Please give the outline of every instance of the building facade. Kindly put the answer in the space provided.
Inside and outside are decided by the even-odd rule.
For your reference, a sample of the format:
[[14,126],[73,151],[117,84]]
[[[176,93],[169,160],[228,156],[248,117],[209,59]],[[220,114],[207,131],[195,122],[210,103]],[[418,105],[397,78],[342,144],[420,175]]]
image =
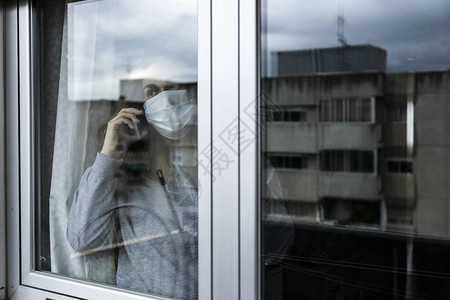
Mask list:
[[[373,226],[379,229],[449,236],[446,226],[446,211],[434,208],[449,202],[445,190],[447,175],[436,172],[447,156],[446,139],[447,126],[446,115],[450,72],[394,73],[364,71],[290,76],[284,75],[265,79],[263,86],[272,105],[267,119],[265,153],[276,170],[285,193],[279,205],[286,208],[293,220],[359,226]],[[437,131],[434,136],[426,135],[432,125]],[[273,206],[273,214],[277,214],[277,206]]]

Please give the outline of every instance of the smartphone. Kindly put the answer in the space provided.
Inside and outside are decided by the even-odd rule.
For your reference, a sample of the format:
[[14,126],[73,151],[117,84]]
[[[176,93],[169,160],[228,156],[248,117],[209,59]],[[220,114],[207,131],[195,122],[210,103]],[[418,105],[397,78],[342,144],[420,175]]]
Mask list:
[[126,132],[128,135],[132,135],[136,136],[139,141],[141,138],[142,129],[145,125],[147,122],[145,115],[136,115],[136,118],[140,121],[137,123],[136,124],[133,120],[132,122],[134,126],[134,129],[129,128],[129,126],[126,126]]

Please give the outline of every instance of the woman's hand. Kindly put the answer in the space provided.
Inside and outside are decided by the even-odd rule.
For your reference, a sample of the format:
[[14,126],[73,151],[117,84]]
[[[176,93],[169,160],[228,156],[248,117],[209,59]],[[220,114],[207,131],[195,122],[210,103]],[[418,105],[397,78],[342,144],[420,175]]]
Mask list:
[[100,153],[104,155],[109,156],[114,158],[118,158],[127,150],[130,145],[139,139],[134,135],[130,135],[124,132],[125,131],[120,129],[125,125],[134,130],[136,125],[139,121],[135,115],[141,115],[144,111],[133,108],[124,108],[112,119],[108,122],[107,129],[102,149]]

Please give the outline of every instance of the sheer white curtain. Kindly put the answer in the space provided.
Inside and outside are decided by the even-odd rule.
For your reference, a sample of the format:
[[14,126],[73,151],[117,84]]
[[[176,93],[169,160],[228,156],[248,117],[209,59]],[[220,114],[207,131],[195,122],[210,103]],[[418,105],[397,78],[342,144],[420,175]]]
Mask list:
[[[50,194],[50,233],[51,271],[67,276],[109,283],[115,283],[115,264],[113,255],[107,252],[89,256],[78,256],[68,243],[66,236],[67,220],[73,197],[85,169],[92,164],[100,147],[98,136],[98,129],[110,119],[113,101],[95,101],[93,93],[100,78],[100,70],[103,66],[96,63],[101,55],[107,50],[111,51],[112,41],[105,41],[101,35],[101,29],[96,19],[89,24],[88,35],[83,30],[86,24],[80,24],[76,17],[82,7],[68,7],[66,2],[66,10],[62,41],[62,49],[55,135]],[[95,14],[99,4],[94,3],[89,6],[90,13]],[[84,51],[84,56],[79,54]]]

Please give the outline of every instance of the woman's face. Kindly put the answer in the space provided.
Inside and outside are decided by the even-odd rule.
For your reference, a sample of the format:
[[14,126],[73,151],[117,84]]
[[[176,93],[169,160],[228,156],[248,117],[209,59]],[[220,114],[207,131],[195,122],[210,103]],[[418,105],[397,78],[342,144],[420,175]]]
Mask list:
[[145,99],[147,100],[155,96],[161,92],[162,90],[163,89],[159,86],[155,84],[150,84],[144,87],[144,91]]

